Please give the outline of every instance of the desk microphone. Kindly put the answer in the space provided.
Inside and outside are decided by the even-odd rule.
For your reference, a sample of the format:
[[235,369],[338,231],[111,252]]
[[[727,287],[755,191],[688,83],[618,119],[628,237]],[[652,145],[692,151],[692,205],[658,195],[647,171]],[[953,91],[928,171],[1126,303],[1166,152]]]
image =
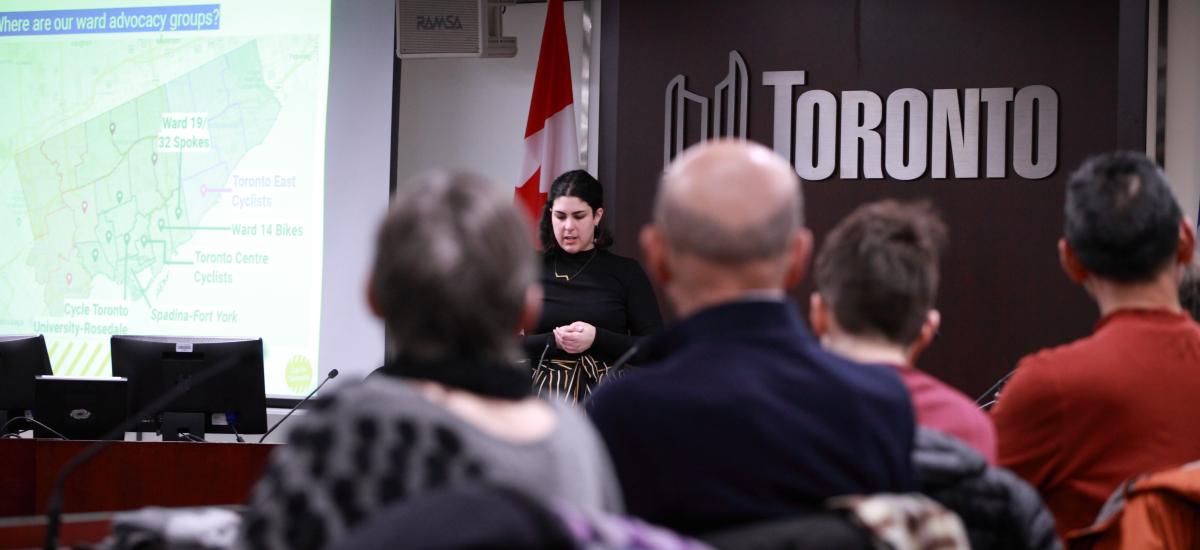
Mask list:
[[328,374],[326,378],[303,399],[296,404],[284,417],[279,420],[267,430],[257,442],[262,443],[268,435],[276,429],[302,405],[309,400],[330,380],[338,376],[338,369],[332,369]]
[[7,432],[8,426],[18,421],[24,421],[32,423],[46,430],[50,433],[62,440],[66,441],[69,439],[58,432],[31,416],[19,416],[13,418],[0,427],[0,438],[9,437],[10,435],[19,436],[20,430],[11,434]]
[[639,346],[635,344],[629,348],[626,352],[617,359],[609,369],[611,375],[619,374],[625,367],[627,363],[639,350]]
[[[596,387],[597,388],[607,383],[618,376],[625,367],[627,363],[639,350],[639,346],[635,344],[617,359],[609,368],[606,375],[603,379]],[[594,393],[590,392],[581,402],[581,404],[586,403]]]
[[47,505],[47,521],[43,546],[43,550],[58,550],[58,536],[63,506],[62,494],[66,479],[75,469],[87,462],[115,440],[122,439],[125,433],[141,422],[141,419],[162,409],[195,386],[201,385],[217,375],[222,373],[239,362],[240,357],[234,356],[214,365],[195,376],[181,379],[181,382],[135,413],[126,417],[124,421],[102,437],[71,458],[59,471],[52,486]]
[[983,409],[987,409],[997,401],[998,391],[1017,371],[1015,367],[1001,378],[976,399],[976,405]]
[[545,346],[538,360],[537,364],[532,367],[536,368],[540,367],[545,357],[551,346],[553,335],[550,335],[547,339]]

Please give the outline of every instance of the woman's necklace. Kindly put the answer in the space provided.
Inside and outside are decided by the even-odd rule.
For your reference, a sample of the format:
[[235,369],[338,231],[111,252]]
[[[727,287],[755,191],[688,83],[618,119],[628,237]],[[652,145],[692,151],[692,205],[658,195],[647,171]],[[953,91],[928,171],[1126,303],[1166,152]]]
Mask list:
[[559,273],[557,269],[557,255],[554,259],[553,266],[555,278],[559,278],[564,279],[569,282],[576,278],[590,263],[596,255],[596,249],[593,249],[593,253],[575,273],[568,275]]

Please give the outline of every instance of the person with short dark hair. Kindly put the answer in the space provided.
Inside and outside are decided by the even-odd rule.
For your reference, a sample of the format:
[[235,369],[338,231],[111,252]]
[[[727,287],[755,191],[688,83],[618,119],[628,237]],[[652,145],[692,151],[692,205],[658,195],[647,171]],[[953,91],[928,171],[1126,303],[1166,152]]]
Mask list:
[[991,420],[966,395],[914,367],[916,357],[933,339],[940,325],[940,315],[935,305],[939,281],[939,260],[948,240],[946,227],[928,203],[904,204],[889,200],[862,205],[839,223],[826,238],[815,262],[816,291],[810,297],[810,322],[825,348],[859,362],[889,365],[897,370],[911,393],[918,424],[951,435],[969,444],[994,465],[996,459],[996,435]]
[[859,206],[827,235],[815,262],[816,291],[810,296],[810,320],[825,349],[860,362],[886,365],[897,370],[911,394],[918,425],[913,461],[920,490],[959,515],[968,531],[972,548],[1059,548],[1053,520],[1033,488],[1010,472],[996,466],[996,432],[991,420],[969,397],[915,367],[918,355],[932,342],[941,322],[935,305],[940,279],[939,263],[948,241],[946,227],[928,202],[907,203],[885,200]]
[[368,288],[368,303],[388,328],[388,363],[362,383],[345,386],[315,401],[308,414],[292,419],[287,445],[276,450],[248,505],[241,546],[249,548],[321,549],[383,509],[437,490],[486,484],[508,485],[542,499],[565,501],[584,510],[621,511],[621,498],[605,448],[587,419],[567,404],[542,400],[533,395],[516,331],[535,320],[541,301],[527,222],[499,186],[474,174],[433,172],[400,186],[378,234],[375,259]]
[[605,379],[611,366],[643,337],[658,331],[662,324],[658,303],[649,280],[636,260],[608,252],[613,240],[601,224],[604,214],[602,185],[585,170],[573,170],[560,175],[551,185],[539,224],[539,236],[543,250],[540,281],[545,295],[541,318],[525,339],[526,352],[533,364],[534,385],[540,395],[552,396],[576,403],[585,400],[595,386]]
[[1099,305],[1100,319],[1089,337],[1023,357],[992,413],[997,428],[999,461],[1034,485],[1056,517],[1059,536],[1092,523],[1107,498],[1123,481],[1136,474],[1179,465],[1200,458],[1200,327],[1182,309],[1177,294],[1182,270],[1193,258],[1196,231],[1183,215],[1161,171],[1140,152],[1116,152],[1091,157],[1069,177],[1066,190],[1064,236],[1057,242],[1062,269]]
[[641,242],[647,267],[664,289],[681,321],[644,342],[636,358],[639,369],[600,385],[587,405],[589,413],[609,447],[631,513],[684,533],[697,534],[770,520],[794,517],[821,509],[830,496],[908,491],[914,488],[911,458],[914,433],[913,406],[899,376],[888,367],[855,363],[821,349],[785,292],[802,279],[811,249],[811,232],[803,225],[801,183],[789,163],[762,145],[721,139],[691,148],[671,163],[661,179],[652,224],[642,229]]

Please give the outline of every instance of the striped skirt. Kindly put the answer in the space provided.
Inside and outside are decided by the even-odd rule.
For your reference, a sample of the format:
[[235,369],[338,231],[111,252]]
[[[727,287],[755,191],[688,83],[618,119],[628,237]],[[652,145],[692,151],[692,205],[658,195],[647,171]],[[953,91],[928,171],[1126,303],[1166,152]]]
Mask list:
[[578,404],[587,400],[593,389],[609,376],[609,366],[605,363],[597,360],[589,355],[583,355],[576,359],[548,359],[533,368],[533,387],[539,396],[548,398],[561,399],[573,404]]

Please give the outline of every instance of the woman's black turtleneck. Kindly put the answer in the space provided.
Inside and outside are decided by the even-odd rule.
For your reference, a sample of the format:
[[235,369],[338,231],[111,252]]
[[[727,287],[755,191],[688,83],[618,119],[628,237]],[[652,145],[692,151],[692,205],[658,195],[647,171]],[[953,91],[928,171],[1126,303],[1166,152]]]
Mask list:
[[[543,255],[541,282],[544,292],[544,304],[540,320],[534,332],[525,338],[526,352],[534,363],[540,358],[548,342],[550,347],[546,354],[547,359],[570,359],[579,357],[556,348],[552,332],[554,328],[580,321],[596,326],[596,336],[591,348],[583,353],[609,364],[622,355],[642,337],[658,331],[663,325],[657,301],[645,272],[635,260],[597,249],[572,254],[556,249]],[[570,280],[554,275],[568,275]]]

